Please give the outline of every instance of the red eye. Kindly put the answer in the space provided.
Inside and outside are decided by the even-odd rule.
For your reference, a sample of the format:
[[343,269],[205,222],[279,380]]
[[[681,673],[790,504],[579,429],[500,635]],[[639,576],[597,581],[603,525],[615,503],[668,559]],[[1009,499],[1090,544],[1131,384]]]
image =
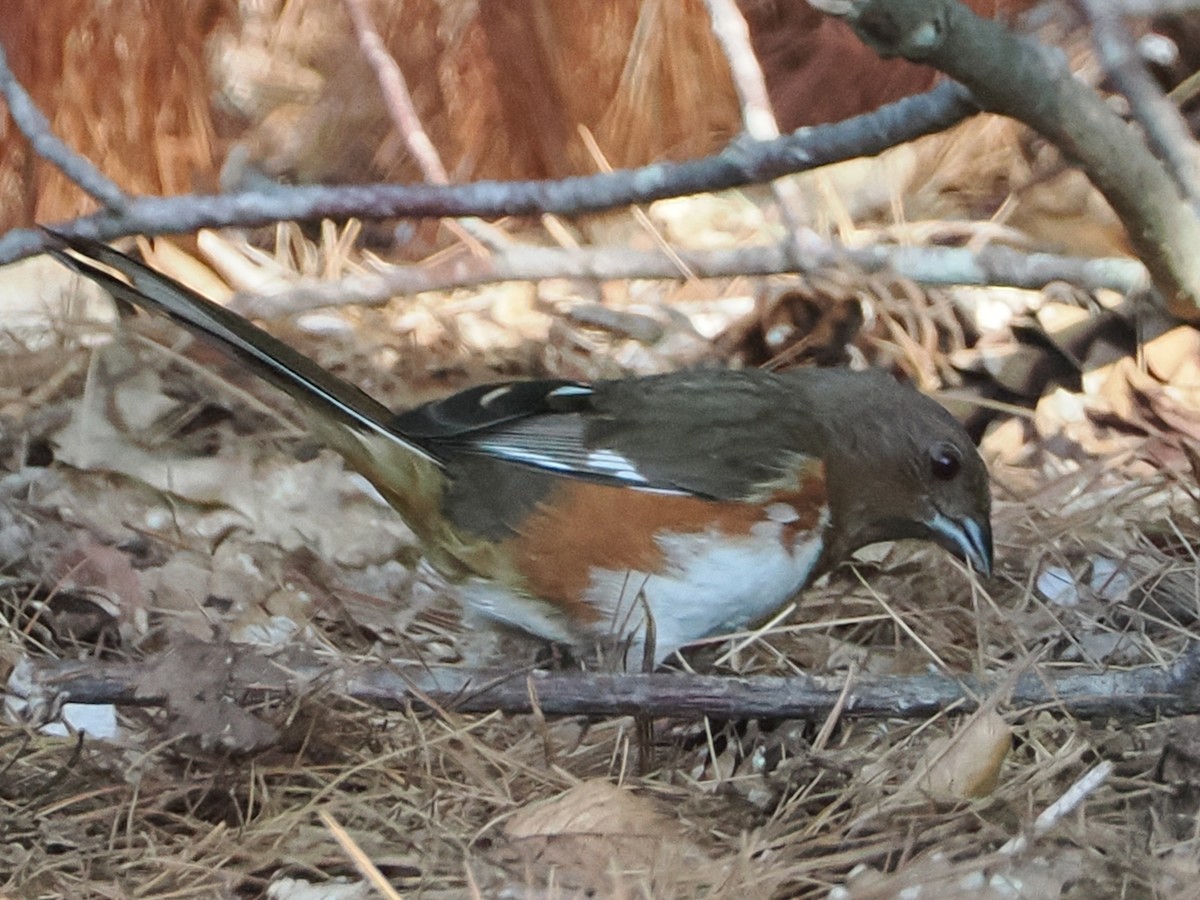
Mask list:
[[957,449],[953,445],[943,444],[932,449],[930,459],[931,473],[936,480],[948,481],[956,477],[961,467],[961,457]]

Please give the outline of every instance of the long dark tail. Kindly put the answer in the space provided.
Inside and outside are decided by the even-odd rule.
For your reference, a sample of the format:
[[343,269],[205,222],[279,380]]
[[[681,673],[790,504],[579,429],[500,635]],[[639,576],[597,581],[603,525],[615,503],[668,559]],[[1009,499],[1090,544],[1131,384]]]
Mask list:
[[[124,254],[94,240],[48,232],[61,245],[48,251],[60,262],[93,281],[118,298],[145,309],[161,313],[223,351],[297,400],[324,431],[336,425],[367,438],[381,437],[431,461],[436,461],[428,451],[388,426],[393,413],[358,388],[326,370],[302,354],[245,319]],[[99,263],[121,273],[129,284],[93,264]]]

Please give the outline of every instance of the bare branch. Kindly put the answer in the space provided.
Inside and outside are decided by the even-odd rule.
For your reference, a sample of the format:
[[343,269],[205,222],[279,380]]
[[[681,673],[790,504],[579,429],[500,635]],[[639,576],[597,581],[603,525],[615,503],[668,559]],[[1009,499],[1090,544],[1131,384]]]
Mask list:
[[[1006,694],[1008,707],[1019,709],[1047,707],[1082,718],[1111,717],[1135,722],[1200,712],[1200,648],[1193,647],[1168,668],[1146,666],[1123,671],[1026,673],[1011,681],[940,675],[857,677],[847,692],[841,676],[735,677],[675,673],[629,674],[464,669],[460,667],[394,666],[384,664],[341,666],[325,663],[300,650],[265,659],[253,646],[228,645],[222,653],[229,665],[228,696],[240,703],[327,688],[388,710],[430,705],[465,712],[531,713],[534,705],[545,715],[613,715],[805,718],[820,719],[842,701],[842,716],[922,718],[947,710],[970,711],[994,691]],[[169,697],[146,675],[154,669],[154,658],[142,663],[108,663],[95,660],[32,663],[29,684],[34,707],[57,708],[60,703],[162,705]]]
[[[744,130],[754,140],[771,140],[777,138],[780,133],[768,94],[764,75],[752,48],[749,29],[744,17],[734,0],[706,0],[713,31],[728,63],[732,80],[739,98]],[[794,241],[802,218],[803,203],[798,190],[793,183],[785,181],[772,182],[771,188],[791,240]]]
[[[715,156],[675,164],[659,163],[636,169],[556,181],[484,182],[453,186],[376,184],[332,187],[316,185],[288,187],[226,195],[184,195],[168,198],[132,198],[120,211],[110,210],[53,226],[61,232],[107,241],[131,234],[153,235],[234,226],[260,226],[283,220],[299,221],[326,218],[431,218],[473,216],[538,215],[545,212],[575,214],[761,182],[851,158],[877,154],[890,147],[950,127],[977,110],[964,88],[947,82],[922,95],[906,98],[868,114],[838,123],[807,128],[772,141],[738,140]],[[0,237],[0,265],[37,253],[49,247],[46,237],[38,230],[15,229]]]
[[426,180],[436,184],[447,184],[449,179],[441,159],[421,123],[403,75],[373,25],[363,0],[342,0],[355,32],[361,50],[376,74],[386,107],[398,132],[416,161]]
[[1116,211],[1157,287],[1177,314],[1196,318],[1200,297],[1200,221],[1160,162],[1149,151],[1140,133],[1117,116],[1096,92],[1072,77],[1061,54],[1025,37],[1017,36],[999,22],[980,18],[955,0],[850,0],[848,20],[862,39],[884,56],[899,56],[935,67],[964,84],[985,109],[1018,119],[1034,128],[1079,165]]
[[1146,17],[1164,14],[1183,13],[1200,10],[1200,0],[1110,0],[1111,5],[1120,10],[1121,14],[1128,16],[1142,16]]
[[[376,75],[385,105],[396,129],[418,165],[426,181],[433,184],[444,185],[451,183],[441,158],[423,126],[418,115],[405,79],[397,63],[388,52],[373,24],[364,0],[342,0],[356,34],[360,48]],[[459,223],[449,218],[443,223],[461,239],[468,240],[472,238],[483,242],[493,249],[509,243],[500,231],[475,218],[469,218]]]
[[1145,67],[1117,10],[1109,0],[1078,0],[1091,25],[1092,37],[1100,63],[1117,88],[1128,100],[1132,114],[1142,126],[1151,148],[1166,164],[1169,172],[1194,209],[1200,210],[1200,157],[1188,127],[1177,107],[1169,101]]
[[758,140],[767,140],[778,137],[780,133],[769,98],[764,76],[751,45],[749,29],[741,12],[734,0],[705,0],[712,23],[713,32],[729,65],[732,81],[739,98],[744,128],[749,135]]
[[679,279],[681,262],[696,277],[726,277],[773,274],[786,271],[814,272],[835,263],[848,264],[869,272],[888,271],[925,285],[994,285],[1038,289],[1059,280],[1090,290],[1105,288],[1127,294],[1145,291],[1149,282],[1144,266],[1132,259],[1083,259],[1040,253],[1025,253],[996,244],[977,252],[961,248],[873,246],[856,250],[812,239],[808,243],[800,266],[784,246],[774,245],[705,251],[674,250],[675,258],[657,251],[641,251],[620,247],[574,248],[512,247],[488,259],[452,257],[433,264],[389,267],[382,272],[348,277],[340,280],[302,279],[284,291],[269,295],[237,295],[229,306],[250,317],[267,318],[320,308],[354,304],[379,305],[396,296],[509,281],[538,281],[552,277],[599,282],[626,279]]

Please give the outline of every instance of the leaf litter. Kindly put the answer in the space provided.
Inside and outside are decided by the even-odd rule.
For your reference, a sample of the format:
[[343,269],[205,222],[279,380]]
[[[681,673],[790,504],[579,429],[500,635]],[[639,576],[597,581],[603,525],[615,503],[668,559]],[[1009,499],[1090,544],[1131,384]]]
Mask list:
[[[40,727],[56,718],[54,697],[32,697],[0,726],[0,884],[33,895],[107,896],[113,884],[150,896],[355,896],[366,884],[320,817],[327,814],[401,896],[635,896],[982,897],[1185,896],[1198,873],[1194,818],[1200,808],[1193,720],[1144,724],[1073,720],[1049,710],[1009,710],[1001,690],[977,715],[913,721],[655,721],[652,769],[638,771],[645,731],[633,720],[385,711],[348,700],[331,682],[248,703],[256,666],[287,666],[291,652],[348,661],[478,662],[479,629],[444,599],[407,529],[337,458],[310,445],[279,398],[175,335],[166,351],[136,335],[162,330],[139,320],[107,343],[62,330],[54,370],[40,350],[12,346],[13,367],[39,373],[5,395],[0,662],[13,694],[25,659],[148,659],[136,691],[166,705],[114,709],[115,729],[60,716],[57,736]],[[696,650],[691,664],[735,675],[823,672],[1017,674],[1043,666],[1122,666],[1167,663],[1194,638],[1197,605],[1196,336],[1189,326],[1162,329],[1130,360],[1121,319],[1084,338],[1095,318],[1048,311],[1046,298],[1024,294],[999,325],[984,323],[983,291],[925,290],[901,280],[843,274],[694,285],[636,284],[604,292],[599,316],[584,289],[516,286],[416,296],[379,309],[337,310],[311,328],[280,322],[279,332],[396,407],[488,378],[648,373],[713,359],[886,365],[966,411],[995,476],[998,579],[978,583],[937,550],[900,544],[877,548],[807,592],[795,612],[752,639]],[[1086,787],[1067,812],[1038,822],[1102,761],[1113,774]],[[658,329],[626,328],[624,314],[651,319]],[[520,657],[534,660],[532,643],[507,637]],[[36,466],[38,447],[51,447],[54,467]],[[683,326],[693,312],[712,342]]]

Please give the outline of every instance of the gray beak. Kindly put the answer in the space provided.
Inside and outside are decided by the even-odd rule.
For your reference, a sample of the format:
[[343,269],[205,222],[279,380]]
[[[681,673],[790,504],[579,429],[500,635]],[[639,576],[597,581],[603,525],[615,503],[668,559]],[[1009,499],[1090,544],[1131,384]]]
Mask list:
[[965,561],[977,572],[986,577],[991,577],[993,565],[993,544],[990,523],[986,520],[982,522],[969,518],[956,519],[939,512],[927,523],[933,534],[935,541],[942,547]]

